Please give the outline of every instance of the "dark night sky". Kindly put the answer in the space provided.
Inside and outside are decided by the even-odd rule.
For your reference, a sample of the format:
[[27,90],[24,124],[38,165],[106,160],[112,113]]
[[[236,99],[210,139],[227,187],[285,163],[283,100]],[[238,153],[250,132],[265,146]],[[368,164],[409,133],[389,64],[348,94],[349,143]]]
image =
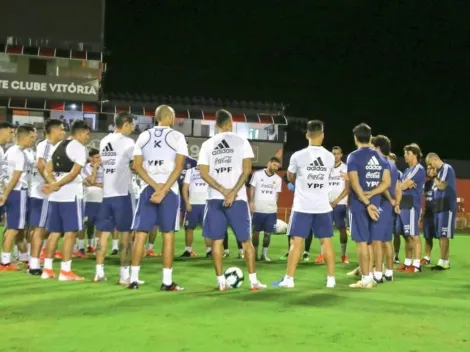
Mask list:
[[326,145],[338,144],[351,148],[351,129],[356,123],[364,121],[370,124],[375,134],[382,133],[389,136],[398,155],[404,143],[418,142],[425,153],[434,150],[447,158],[468,159],[463,143],[468,134],[469,88],[470,23],[468,19],[469,1],[393,1],[388,4],[366,0],[344,1],[261,1],[237,2],[204,0],[196,1],[161,0],[107,1],[106,46],[111,53],[107,60],[109,69],[105,83],[105,91],[161,94],[166,95],[217,97],[239,100],[272,101],[288,103],[287,115],[322,119],[326,125]]

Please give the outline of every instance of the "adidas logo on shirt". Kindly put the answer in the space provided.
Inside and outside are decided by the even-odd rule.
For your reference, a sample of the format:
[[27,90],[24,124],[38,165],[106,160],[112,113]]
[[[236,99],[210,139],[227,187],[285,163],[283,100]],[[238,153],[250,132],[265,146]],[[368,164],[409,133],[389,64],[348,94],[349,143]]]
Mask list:
[[372,156],[369,160],[366,166],[366,170],[382,170],[382,166],[379,163],[376,157],[377,156]]
[[212,155],[217,155],[222,154],[233,153],[234,151],[229,145],[225,139],[223,140],[217,144],[212,153]]
[[321,158],[319,157],[316,159],[311,163],[307,166],[307,170],[310,171],[327,171],[327,168],[325,167],[323,162]]
[[115,156],[117,155],[112,146],[111,143],[108,143],[103,149],[101,152],[101,156]]

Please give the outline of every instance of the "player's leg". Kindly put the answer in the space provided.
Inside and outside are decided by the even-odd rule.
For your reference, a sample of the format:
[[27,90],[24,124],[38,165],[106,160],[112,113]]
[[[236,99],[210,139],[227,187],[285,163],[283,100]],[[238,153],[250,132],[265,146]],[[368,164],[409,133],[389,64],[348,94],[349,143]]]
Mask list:
[[15,238],[16,247],[18,250],[18,258],[19,262],[23,264],[25,269],[28,269],[29,265],[29,260],[28,247],[27,240],[29,229],[30,228],[26,228],[22,230],[17,231],[19,232],[18,233]]
[[[238,258],[240,259],[244,259],[245,257],[244,248],[241,242],[237,239],[236,240],[238,251]],[[233,229],[232,230],[233,232]]]
[[291,238],[290,245],[289,254],[287,258],[287,267],[285,276],[280,281],[273,283],[273,286],[280,287],[291,288],[295,287],[294,278],[297,266],[301,258],[304,241],[309,235],[311,233],[313,221],[313,215],[305,213],[297,212],[292,211],[287,234]]
[[41,275],[42,271],[40,265],[41,248],[45,237],[45,227],[48,210],[48,198],[44,199],[30,198],[29,219],[29,223],[31,227],[31,253],[29,273],[32,275]]
[[397,270],[403,271],[412,265],[412,241],[410,237],[410,229],[411,209],[402,209],[399,215],[397,221],[398,222],[397,227],[398,234],[402,235],[405,243],[405,258],[403,263],[397,267]]
[[109,238],[116,228],[114,215],[112,209],[112,204],[117,197],[110,198],[104,198],[100,208],[99,213],[97,219],[97,224],[96,226],[98,233],[97,243],[95,252],[96,260],[96,265],[95,274],[93,282],[98,282],[106,280],[104,268],[104,264],[107,251],[108,242]]
[[394,261],[395,264],[400,264],[399,255],[401,245],[401,241],[402,225],[401,221],[400,216],[395,214],[394,219],[394,226],[393,241]]
[[226,229],[223,241],[224,254],[223,257],[229,257],[230,253],[229,251],[228,236],[228,229]]
[[431,254],[433,247],[433,242],[435,237],[436,239],[436,234],[434,222],[434,218],[428,218],[424,217],[423,220],[423,232],[425,243],[424,256],[421,260],[421,265],[425,265],[430,264],[431,260]]
[[[278,259],[282,261],[287,261],[287,260],[289,253],[291,245],[291,237],[287,235],[286,234],[287,242],[287,253],[283,256]],[[287,231],[288,233],[288,230]]]
[[154,226],[149,235],[147,247],[146,255],[152,257],[160,256],[160,254],[155,252],[154,249],[154,245],[158,232],[158,226]]
[[341,259],[343,264],[348,264],[349,262],[347,255],[347,245],[348,241],[347,226],[347,205],[337,205],[334,210],[337,209],[335,217],[335,224],[340,234]]
[[[411,265],[405,271],[409,273],[415,273],[421,271],[421,240],[419,236],[419,212],[417,212],[415,208],[410,209],[409,228],[409,238],[411,249],[412,261]],[[407,227],[405,223],[405,233]]]
[[157,207],[158,214],[157,218],[162,233],[163,239],[162,262],[163,269],[162,270],[162,282],[160,290],[165,291],[181,291],[185,289],[176,284],[173,280],[173,265],[175,241],[175,231],[178,231],[180,223],[179,221],[180,217],[179,211],[180,207],[179,203],[180,197],[171,190]]
[[255,252],[255,256],[257,260],[259,259],[258,254],[259,254],[258,250],[259,244],[260,231],[262,231],[262,227],[265,217],[266,214],[258,213],[254,212],[252,216],[252,223],[253,229],[252,238],[252,242]]
[[27,194],[26,190],[17,191],[13,190],[9,195],[5,203],[6,213],[6,231],[4,232],[3,241],[2,255],[0,263],[0,271],[16,271],[21,269],[12,263],[11,254],[18,232],[26,227],[27,203]]
[[205,205],[192,205],[191,212],[186,212],[185,217],[184,226],[185,224],[185,245],[186,247],[184,252],[180,257],[192,257],[196,255],[192,248],[194,237],[194,231],[198,224],[200,223],[204,213]]
[[333,233],[333,225],[331,219],[331,213],[326,213],[322,214],[313,214],[312,229],[314,236],[320,240],[321,246],[323,250],[323,254],[327,269],[327,281],[326,288],[334,288],[336,284],[335,277],[335,258],[334,249],[332,241]]
[[258,290],[266,288],[266,286],[260,283],[257,277],[255,265],[256,255],[251,239],[251,231],[252,227],[251,220],[251,215],[247,201],[237,200],[229,207],[224,209],[228,222],[233,231],[238,242],[240,242],[243,248],[244,257],[249,275],[250,287],[251,290]]
[[63,258],[61,264],[61,268],[59,276],[59,281],[82,281],[85,279],[77,275],[72,271],[72,262],[73,248],[78,231],[83,231],[83,214],[84,208],[82,199],[76,198],[76,202],[62,202],[61,205],[60,213],[58,214],[62,221],[64,237],[63,248]]
[[372,273],[370,248],[369,244],[371,240],[370,227],[370,219],[366,211],[358,211],[356,212],[350,211],[350,221],[351,237],[354,242],[356,242],[357,252],[361,276],[361,280],[354,284],[351,284],[350,287],[357,288],[373,288],[375,284]]
[[383,276],[386,281],[393,281],[393,264],[394,260],[393,253],[393,246],[392,242],[394,229],[395,220],[394,213],[392,208],[391,214],[387,223],[385,227],[385,234],[383,246],[382,245],[385,261],[385,267],[384,276]]
[[431,268],[433,270],[445,270],[450,269],[449,253],[450,243],[450,239],[453,239],[454,234],[455,230],[455,212],[449,211],[444,211],[436,214],[437,217],[436,230],[437,237],[439,238],[440,248],[440,258],[437,265]]
[[114,230],[112,234],[112,255],[117,255],[119,252],[119,232],[116,230]]
[[207,202],[205,209],[203,224],[203,236],[211,242],[212,250],[212,259],[217,281],[218,289],[221,291],[228,289],[223,270],[223,246],[224,238],[227,237],[227,228],[228,224],[226,216],[222,208],[223,206],[223,200],[210,199]]
[[131,258],[130,279],[129,289],[139,289],[139,280],[140,264],[145,252],[145,244],[148,234],[154,227],[158,219],[157,205],[150,202],[150,199],[155,190],[151,186],[147,186],[144,190],[142,190],[132,224],[132,230],[134,230],[134,242],[133,242]]
[[390,225],[393,220],[393,209],[390,203],[386,203],[381,205],[382,210],[379,219],[376,221],[372,221],[370,225],[370,229],[372,244],[372,252],[373,264],[375,264],[373,274],[373,278],[376,283],[384,283],[383,274],[383,261],[385,252],[384,251],[384,244],[391,241],[391,230]]
[[[310,230],[310,232],[305,241],[304,251],[301,259],[302,259],[303,262],[310,262],[310,251],[313,239],[313,234]],[[320,248],[320,255],[315,261],[315,263],[319,264],[323,264],[324,262],[323,254],[322,252],[322,248]]]
[[277,220],[277,213],[270,213],[272,214],[267,214],[263,223],[263,229],[264,233],[263,240],[263,245],[261,259],[262,260],[269,262],[271,261],[269,257],[268,256],[268,251],[270,243],[272,233],[275,233],[275,231]]

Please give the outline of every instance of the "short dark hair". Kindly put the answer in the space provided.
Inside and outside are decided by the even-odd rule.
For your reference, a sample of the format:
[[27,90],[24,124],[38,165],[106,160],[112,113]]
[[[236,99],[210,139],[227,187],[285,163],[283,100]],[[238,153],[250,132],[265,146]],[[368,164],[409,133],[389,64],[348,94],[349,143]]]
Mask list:
[[99,150],[95,148],[90,148],[88,154],[89,157],[92,157],[98,154],[99,154]]
[[281,161],[278,157],[274,156],[272,157],[271,157],[269,161],[272,162],[276,162],[280,164],[281,164]]
[[418,162],[422,157],[422,153],[420,147],[416,143],[412,143],[408,145],[407,144],[404,148],[404,151],[409,151],[413,153],[413,154],[417,156]]
[[71,126],[71,134],[73,135],[77,133],[78,131],[82,130],[86,130],[91,131],[90,127],[88,125],[85,121],[81,120],[74,120]]
[[131,114],[127,112],[120,112],[120,113],[116,115],[114,119],[114,123],[117,128],[122,128],[125,122],[126,123],[133,123],[134,120],[134,116]]
[[231,113],[224,109],[219,109],[221,110],[216,111],[216,125],[220,127],[224,125],[230,120],[232,119],[232,117]]
[[332,149],[332,151],[337,150],[338,150],[342,153],[343,153],[342,148],[338,146],[334,146]]
[[29,124],[24,124],[20,126],[16,129],[16,132],[17,136],[28,134],[34,132],[36,132],[36,130],[33,125]]
[[312,120],[307,123],[307,132],[312,133],[323,133],[324,129],[324,124],[322,121],[318,120]]
[[372,132],[371,128],[366,123],[362,123],[353,128],[353,133],[354,135],[357,139],[359,143],[369,143],[371,138]]
[[53,127],[57,127],[61,125],[63,125],[63,123],[61,120],[57,119],[50,119],[46,121],[45,128],[46,134],[50,134]]
[[391,151],[391,142],[389,138],[383,135],[379,135],[372,138],[372,143],[374,147],[378,147],[385,156],[389,156]]
[[0,125],[0,129],[4,129],[9,128],[14,129],[13,123],[12,125],[10,122],[4,121],[5,122],[1,122]]

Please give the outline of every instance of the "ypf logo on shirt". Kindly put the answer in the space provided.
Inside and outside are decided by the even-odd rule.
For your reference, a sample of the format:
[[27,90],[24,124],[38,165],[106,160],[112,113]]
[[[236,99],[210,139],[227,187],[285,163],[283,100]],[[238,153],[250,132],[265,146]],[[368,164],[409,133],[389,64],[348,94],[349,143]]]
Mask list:
[[372,156],[369,160],[366,166],[366,170],[382,170],[382,166],[379,163],[376,157],[374,156]]

